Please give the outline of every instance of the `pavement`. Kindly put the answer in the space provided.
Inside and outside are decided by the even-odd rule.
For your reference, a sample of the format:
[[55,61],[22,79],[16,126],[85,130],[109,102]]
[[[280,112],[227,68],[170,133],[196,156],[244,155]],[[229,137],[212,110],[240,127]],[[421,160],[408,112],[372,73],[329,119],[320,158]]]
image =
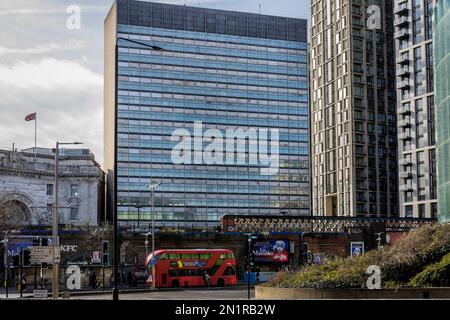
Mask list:
[[[245,291],[245,300],[247,297],[247,285],[241,283],[237,285],[225,287],[204,287],[182,288],[159,288],[155,289],[147,288],[119,288],[120,295],[130,300],[136,299],[140,300],[149,298],[156,299],[178,299],[179,296],[182,299],[200,299],[204,296],[205,299],[211,299],[211,296],[217,296],[220,300],[223,295],[227,299],[231,299],[235,296],[241,297]],[[107,299],[107,297],[112,295],[112,288],[105,288],[105,290],[100,289],[96,290],[70,291],[70,297],[74,298],[78,297],[83,298],[98,296],[98,298],[92,298],[95,299],[102,299],[101,296]],[[0,287],[0,299],[20,299],[20,295],[15,288],[9,288],[8,297],[6,297],[5,289]],[[33,292],[23,292],[23,298],[33,298]],[[199,298],[193,298],[191,294],[198,293]],[[48,290],[49,297],[51,297],[51,290]],[[67,290],[61,290],[61,292],[67,292]]]
[[[209,288],[183,288],[185,289],[167,290],[160,290],[160,289],[149,291],[137,291],[132,293],[120,292],[119,297],[120,300],[248,300],[248,293],[247,289],[239,288],[221,288],[220,290],[216,290]],[[70,300],[112,300],[112,296],[110,292],[109,294],[85,295],[80,294],[80,295],[71,296]],[[250,293],[253,300],[254,298],[254,290],[252,289]]]

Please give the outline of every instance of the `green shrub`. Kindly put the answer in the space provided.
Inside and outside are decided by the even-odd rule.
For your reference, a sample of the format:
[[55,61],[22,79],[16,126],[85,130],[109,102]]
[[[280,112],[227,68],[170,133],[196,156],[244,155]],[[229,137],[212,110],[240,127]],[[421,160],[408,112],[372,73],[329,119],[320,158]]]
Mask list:
[[450,253],[448,253],[438,262],[430,265],[426,267],[423,271],[415,275],[410,281],[410,285],[416,287],[450,286]]
[[[425,284],[430,285],[445,285],[444,278],[449,279],[446,261],[450,258],[443,259],[450,251],[450,225],[435,225],[423,226],[410,232],[394,245],[370,251],[363,255],[357,257],[333,260],[321,265],[304,266],[300,271],[281,276],[274,281],[267,282],[266,286],[306,288],[365,288],[368,276],[365,271],[371,265],[378,265],[381,270],[382,286],[386,288],[393,288],[412,285],[421,286]],[[424,268],[424,266],[431,264],[430,268]],[[413,276],[415,280],[410,280]]]

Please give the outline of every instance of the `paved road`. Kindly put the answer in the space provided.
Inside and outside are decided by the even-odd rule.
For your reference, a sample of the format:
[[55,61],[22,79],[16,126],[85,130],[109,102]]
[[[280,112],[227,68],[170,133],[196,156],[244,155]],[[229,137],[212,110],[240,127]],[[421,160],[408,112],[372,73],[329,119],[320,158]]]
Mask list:
[[[142,292],[128,293],[120,294],[120,299],[123,300],[240,300],[247,299],[248,293],[246,289],[196,289],[190,289],[163,291]],[[100,295],[71,296],[71,299],[76,300],[111,300],[112,298],[111,294],[105,295]],[[251,298],[254,299],[254,290],[251,290]]]

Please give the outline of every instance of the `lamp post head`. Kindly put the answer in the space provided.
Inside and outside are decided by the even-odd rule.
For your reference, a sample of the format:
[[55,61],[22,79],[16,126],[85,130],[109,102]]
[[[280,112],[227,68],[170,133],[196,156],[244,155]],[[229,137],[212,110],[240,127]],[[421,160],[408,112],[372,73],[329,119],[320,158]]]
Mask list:
[[150,185],[147,185],[145,186],[151,189],[155,189],[162,184],[162,182],[158,182]]

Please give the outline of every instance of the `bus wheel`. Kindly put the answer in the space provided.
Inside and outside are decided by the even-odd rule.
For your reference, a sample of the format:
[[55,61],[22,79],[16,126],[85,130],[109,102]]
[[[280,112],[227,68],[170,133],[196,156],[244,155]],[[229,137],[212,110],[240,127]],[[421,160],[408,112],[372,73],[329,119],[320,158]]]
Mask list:
[[173,280],[172,283],[172,288],[178,288],[180,285],[179,281],[177,280]]
[[217,286],[222,287],[224,286],[224,280],[221,278],[220,277],[217,281]]

